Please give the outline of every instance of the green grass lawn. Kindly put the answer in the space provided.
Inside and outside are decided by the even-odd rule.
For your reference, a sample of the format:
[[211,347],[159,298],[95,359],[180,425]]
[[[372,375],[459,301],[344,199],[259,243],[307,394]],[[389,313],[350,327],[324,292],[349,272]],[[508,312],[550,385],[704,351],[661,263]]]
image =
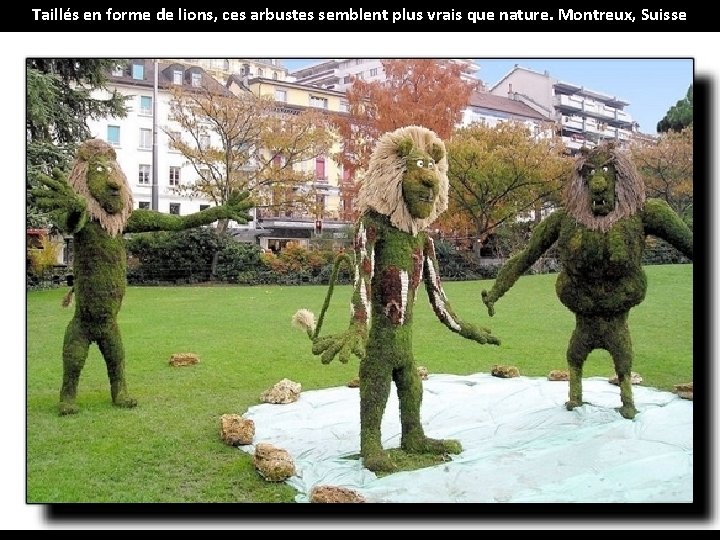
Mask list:
[[[131,394],[140,402],[136,409],[124,410],[111,407],[105,365],[96,346],[92,345],[81,379],[78,400],[80,415],[58,417],[57,405],[62,374],[61,350],[64,331],[73,311],[60,306],[65,289],[28,292],[27,297],[27,497],[29,503],[80,502],[293,502],[295,491],[285,484],[267,483],[255,472],[249,454],[223,444],[218,436],[219,418],[224,413],[243,413],[258,402],[260,393],[285,377],[301,383],[303,391],[344,385],[356,375],[358,363],[322,365],[311,353],[307,334],[290,326],[291,315],[301,307],[319,313],[327,287],[216,287],[129,287],[118,319],[125,344],[128,382]],[[422,290],[415,311],[414,344],[417,363],[428,367],[430,373],[468,374],[489,371],[493,364],[513,364],[526,376],[546,376],[551,369],[565,369],[565,351],[574,323],[573,315],[560,304],[554,293],[555,275],[525,276],[496,304],[496,314],[491,320],[480,300],[480,291],[493,282],[447,282],[444,288],[458,316],[490,327],[502,340],[502,346],[478,345],[447,330],[435,317]],[[692,265],[647,266],[649,288],[645,302],[631,311],[630,323],[635,353],[634,371],[640,372],[645,384],[665,390],[693,379]],[[350,288],[337,287],[323,330],[323,336],[348,326]],[[594,351],[586,363],[585,376],[612,376],[612,360],[605,351]],[[167,365],[171,354],[190,351],[200,356],[199,365],[176,368]]]

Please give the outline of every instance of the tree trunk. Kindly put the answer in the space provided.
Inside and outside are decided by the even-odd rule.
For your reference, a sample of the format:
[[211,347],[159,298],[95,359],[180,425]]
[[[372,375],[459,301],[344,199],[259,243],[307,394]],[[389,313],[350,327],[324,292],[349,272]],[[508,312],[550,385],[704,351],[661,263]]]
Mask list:
[[[211,281],[217,281],[217,268],[219,257],[219,252],[220,251],[216,250],[211,263],[210,276]],[[230,221],[226,219],[222,219],[217,222],[216,232],[218,236],[223,234],[227,229]]]

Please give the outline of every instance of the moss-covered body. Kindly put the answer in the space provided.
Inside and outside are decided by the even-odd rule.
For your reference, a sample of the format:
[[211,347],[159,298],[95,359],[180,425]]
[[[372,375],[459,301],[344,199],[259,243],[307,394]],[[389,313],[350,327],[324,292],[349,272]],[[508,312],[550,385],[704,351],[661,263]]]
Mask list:
[[[538,258],[556,242],[562,268],[556,282],[556,293],[561,302],[576,315],[576,325],[567,352],[569,371],[569,400],[566,408],[571,409],[582,404],[582,366],[593,349],[605,349],[611,354],[620,383],[622,406],[619,412],[628,419],[636,415],[631,386],[632,346],[627,322],[629,310],[644,300],[648,282],[641,264],[646,235],[651,234],[666,240],[692,260],[693,242],[691,231],[664,201],[648,200],[631,211],[613,215],[611,206],[616,208],[615,196],[619,188],[615,182],[634,180],[625,178],[613,167],[613,156],[599,149],[581,164],[580,171],[587,169],[587,174],[576,179],[587,187],[586,205],[588,218],[562,210],[556,211],[537,226],[525,250],[511,258],[500,272],[490,292],[483,291],[483,298],[492,316],[495,303]],[[612,220],[602,219],[612,215]]]
[[[392,382],[396,385],[400,407],[401,431],[401,448],[408,453],[460,453],[461,447],[458,441],[426,438],[421,422],[422,383],[414,361],[412,347],[412,316],[419,286],[423,280],[436,315],[448,328],[464,337],[482,343],[500,343],[488,330],[464,323],[454,313],[443,291],[433,241],[410,220],[427,219],[437,211],[436,203],[443,185],[438,170],[446,167],[444,149],[436,136],[424,128],[412,127],[385,136],[378,145],[388,142],[387,160],[393,170],[401,172],[393,187],[398,205],[387,205],[394,208],[404,205],[402,216],[382,213],[369,204],[356,226],[354,240],[354,289],[352,298],[350,327],[345,333],[318,338],[321,323],[328,303],[326,299],[317,329],[308,332],[313,341],[313,353],[321,355],[322,363],[328,363],[337,355],[342,362],[347,362],[353,353],[360,358],[360,390],[361,454],[365,467],[375,471],[393,471],[395,466],[381,445],[381,424]],[[408,130],[415,135],[430,135],[427,146],[409,138]],[[378,191],[387,187],[380,182],[372,187]],[[400,228],[394,221],[407,224],[407,231]],[[397,159],[406,161],[397,165]]]
[[47,189],[38,190],[37,195],[40,205],[59,213],[58,226],[73,234],[74,258],[74,289],[76,300],[74,316],[67,326],[63,348],[63,380],[60,395],[59,411],[62,415],[75,413],[78,409],[75,403],[80,374],[86,360],[91,342],[97,344],[106,362],[113,404],[120,407],[134,407],[138,403],[128,395],[125,373],[124,350],[117,319],[125,292],[127,259],[122,233],[167,230],[178,230],[208,224],[222,218],[231,218],[244,223],[247,219],[246,209],[249,204],[245,197],[234,196],[228,206],[211,208],[188,216],[169,215],[145,210],[132,210],[132,199],[126,179],[115,159],[115,151],[104,141],[92,139],[81,145],[68,182],[56,175],[43,181]]

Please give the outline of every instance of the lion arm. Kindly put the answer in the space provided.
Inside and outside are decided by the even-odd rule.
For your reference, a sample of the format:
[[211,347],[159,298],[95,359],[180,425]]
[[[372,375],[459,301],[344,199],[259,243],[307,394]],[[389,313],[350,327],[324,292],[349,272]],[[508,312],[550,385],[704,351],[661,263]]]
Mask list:
[[646,234],[653,235],[666,241],[681,252],[692,261],[693,257],[693,236],[692,232],[689,228],[664,200],[656,199],[650,199],[646,201],[645,207],[642,213],[642,219]]
[[430,303],[434,312],[440,321],[452,331],[466,338],[482,343],[499,344],[499,339],[491,335],[489,329],[464,322],[455,314],[444,291],[440,277],[439,266],[435,252],[433,239],[428,237],[425,242],[423,253],[423,278]]
[[497,275],[494,285],[487,295],[487,302],[493,303],[504,295],[525,272],[555,243],[559,236],[561,225],[564,215],[563,211],[556,211],[549,216],[536,226],[525,249],[508,260]]
[[163,231],[178,231],[210,224],[225,217],[222,211],[223,207],[213,207],[189,215],[183,216],[172,214],[167,214],[149,210],[141,209],[136,209],[130,214],[125,231],[129,233]]
[[369,325],[371,320],[372,292],[372,281],[375,269],[375,245],[377,237],[377,228],[370,219],[362,218],[355,229],[354,240],[354,288],[351,301],[351,325],[358,323]]

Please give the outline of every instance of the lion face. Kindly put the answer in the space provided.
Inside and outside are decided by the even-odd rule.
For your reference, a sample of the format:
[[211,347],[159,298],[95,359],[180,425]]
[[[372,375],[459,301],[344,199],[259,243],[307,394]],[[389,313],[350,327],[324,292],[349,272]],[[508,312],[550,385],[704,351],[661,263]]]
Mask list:
[[402,191],[404,200],[412,217],[423,219],[429,217],[435,206],[439,193],[439,180],[436,173],[435,160],[429,156],[424,156],[417,152],[413,152],[407,159],[407,171],[402,182]]
[[612,156],[602,150],[589,155],[587,160],[580,171],[580,173],[588,189],[589,201],[592,213],[597,216],[605,216],[615,209],[616,201],[616,195],[615,191],[616,179],[616,170],[612,160]]
[[110,214],[116,214],[122,211],[124,207],[124,198],[122,194],[123,184],[122,180],[116,175],[113,166],[113,161],[104,155],[96,155],[88,163],[87,183],[90,194],[95,198],[103,209]]
[[367,169],[362,176],[362,182],[357,201],[357,208],[361,213],[370,210],[388,216],[392,225],[398,229],[415,235],[430,224],[447,209],[449,182],[447,176],[448,166],[443,142],[435,133],[425,127],[410,125],[384,134],[378,139]]

